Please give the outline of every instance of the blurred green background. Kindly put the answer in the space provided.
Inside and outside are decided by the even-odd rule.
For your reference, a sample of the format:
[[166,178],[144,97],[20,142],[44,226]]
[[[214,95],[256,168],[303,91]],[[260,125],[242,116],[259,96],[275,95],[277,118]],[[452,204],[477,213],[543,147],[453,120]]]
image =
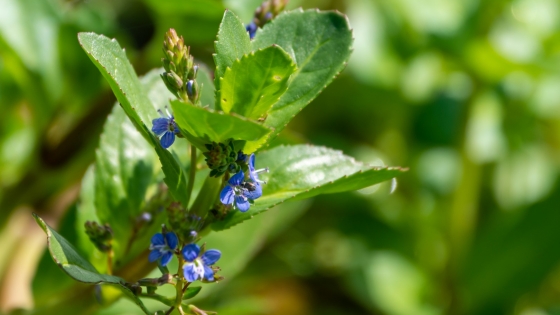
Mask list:
[[[230,253],[245,256],[234,266],[221,263],[222,269],[234,268],[236,275],[213,287],[212,294],[195,301],[200,308],[216,310],[221,314],[320,314],[324,315],[363,314],[509,314],[532,315],[560,314],[560,186],[558,175],[560,152],[560,1],[554,0],[479,1],[475,0],[291,0],[289,7],[335,9],[347,14],[355,34],[354,52],[345,71],[290,123],[278,142],[306,142],[333,147],[371,164],[408,166],[411,170],[398,181],[398,189],[391,195],[388,183],[353,193],[320,196],[310,202],[288,203],[273,211],[289,213],[291,225],[265,233],[255,232],[231,244],[219,244]],[[107,84],[79,46],[76,35],[79,31],[92,31],[117,38],[140,75],[160,65],[162,36],[170,26],[183,35],[197,60],[212,67],[213,42],[225,7],[231,9],[248,23],[260,0],[119,0],[0,0],[0,245],[0,312],[33,307],[38,298],[32,289],[34,279],[54,270],[38,267],[46,239],[29,214],[36,211],[55,227],[78,196],[81,179],[92,162],[101,128],[116,99]],[[97,314],[140,314],[130,302],[122,300]],[[243,228],[256,230],[259,225],[249,223]],[[249,252],[242,247],[251,243]]]

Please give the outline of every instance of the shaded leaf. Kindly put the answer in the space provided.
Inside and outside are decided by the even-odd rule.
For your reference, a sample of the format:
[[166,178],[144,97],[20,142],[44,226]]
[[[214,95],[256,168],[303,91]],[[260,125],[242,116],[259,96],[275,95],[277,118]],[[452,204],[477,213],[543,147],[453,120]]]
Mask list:
[[298,70],[293,74],[289,88],[271,110],[264,124],[275,129],[273,136],[277,135],[292,118],[296,114],[314,99],[326,85],[328,85],[343,68],[351,53],[352,35],[348,22],[345,16],[337,12],[323,12],[315,10],[295,10],[280,14],[257,33],[252,43],[253,50],[261,49],[276,44],[291,55],[297,66]]
[[114,276],[99,274],[95,268],[86,260],[80,256],[71,244],[54,230],[47,225],[39,216],[33,214],[34,218],[47,235],[47,243],[51,256],[56,264],[68,275],[77,281],[92,284],[108,284],[119,288],[125,295],[131,299],[143,310],[145,314],[150,314],[141,301],[126,285],[127,283],[121,278]]
[[182,299],[185,300],[193,298],[201,291],[202,287],[198,286],[194,286],[196,287],[189,287],[184,294]]
[[335,193],[360,189],[388,180],[400,175],[407,170],[396,167],[385,168],[372,166],[356,161],[351,157],[343,155],[342,152],[323,147],[318,147],[306,145],[298,145],[294,146],[281,146],[258,154],[256,161],[256,167],[269,167],[269,174],[261,173],[261,179],[268,180],[268,184],[263,186],[263,196],[255,201],[255,203],[248,212],[233,211],[229,213],[223,221],[219,221],[212,224],[212,229],[219,231],[228,228],[248,219],[288,199],[298,200],[312,197],[320,194]]
[[244,56],[239,60],[235,61],[225,72],[223,78],[220,79],[221,90],[220,103],[221,109],[226,113],[232,112],[251,119],[258,119],[266,115],[268,111],[279,99],[288,87],[288,81],[291,75],[296,71],[296,67],[289,55],[277,46],[271,46]]

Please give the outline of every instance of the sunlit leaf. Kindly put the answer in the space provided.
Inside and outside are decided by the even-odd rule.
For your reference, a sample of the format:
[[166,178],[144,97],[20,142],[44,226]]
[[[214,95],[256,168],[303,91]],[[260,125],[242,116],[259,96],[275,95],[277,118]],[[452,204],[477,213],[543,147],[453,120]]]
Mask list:
[[219,104],[220,83],[220,78],[223,77],[227,67],[231,67],[235,61],[251,51],[251,43],[248,34],[240,20],[233,12],[226,10],[224,14],[223,19],[220,25],[215,44],[215,50],[214,59],[216,66],[215,76],[216,98],[216,104]]
[[280,14],[272,21],[266,24],[262,30],[258,32],[252,43],[253,50],[261,49],[276,44],[289,53],[299,69],[292,76],[290,86],[271,110],[264,124],[275,129],[274,136],[281,131],[284,127],[295,115],[315,98],[323,88],[327,86],[344,67],[351,53],[352,33],[346,17],[338,12],[324,12],[313,10],[296,10]]
[[223,76],[220,80],[221,91],[220,98],[221,109],[226,113],[232,112],[251,119],[265,118],[268,111],[279,99],[288,87],[288,81],[291,75],[296,71],[296,67],[289,55],[277,46],[271,46],[260,50],[256,51],[247,55],[236,61],[226,70]]
[[298,145],[294,146],[281,146],[258,154],[256,160],[256,168],[269,167],[269,174],[261,173],[261,178],[269,182],[263,186],[263,196],[255,201],[248,212],[231,211],[223,221],[216,222],[211,226],[215,230],[221,230],[226,229],[250,218],[288,199],[298,200],[312,197],[321,194],[335,193],[360,189],[388,180],[400,175],[407,170],[397,167],[390,167],[386,168],[367,165],[356,161],[351,157],[343,155],[342,152],[326,148],[306,145]]

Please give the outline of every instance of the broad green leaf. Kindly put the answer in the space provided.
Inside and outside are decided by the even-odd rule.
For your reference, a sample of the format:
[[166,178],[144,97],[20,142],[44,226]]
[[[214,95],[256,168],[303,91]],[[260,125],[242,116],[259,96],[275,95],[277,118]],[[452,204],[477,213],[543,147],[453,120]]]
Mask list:
[[352,35],[348,22],[345,16],[337,12],[323,12],[315,10],[295,10],[280,14],[272,21],[266,24],[262,30],[257,33],[252,43],[253,50],[261,49],[276,44],[291,55],[296,64],[298,69],[292,76],[288,89],[270,111],[264,124],[275,129],[273,136],[276,136],[291,119],[317,96],[323,88],[327,86],[344,67],[351,53]]
[[251,44],[249,36],[245,28],[237,16],[233,12],[226,10],[219,28],[215,45],[215,49],[214,60],[216,65],[215,76],[216,98],[216,104],[219,104],[220,83],[220,79],[224,74],[227,68],[232,66],[234,62],[251,51]]
[[208,106],[211,109],[215,109],[215,89],[211,73],[207,66],[199,64],[199,68],[197,76],[197,81],[200,87],[201,85],[200,100],[200,104],[204,107]]
[[47,225],[40,217],[34,214],[33,215],[39,226],[43,229],[47,236],[47,242],[50,253],[55,263],[68,275],[77,281],[92,284],[108,284],[119,288],[125,295],[131,299],[143,310],[145,314],[150,314],[141,301],[126,285],[126,281],[124,279],[114,276],[99,274],[95,268],[86,260],[79,255],[74,247],[65,239],[54,230]]
[[80,33],[78,37],[83,49],[97,67],[108,82],[121,106],[136,128],[156,150],[159,156],[165,176],[165,181],[175,199],[186,205],[186,178],[180,165],[169,151],[161,148],[159,141],[150,131],[151,121],[159,116],[147,95],[124,51],[116,41],[94,33]]
[[234,115],[230,115],[204,108],[194,106],[178,101],[172,101],[171,106],[175,115],[176,122],[183,132],[187,134],[187,138],[202,151],[206,151],[204,144],[214,141],[219,142],[224,142],[230,138],[237,140],[244,140],[248,142],[245,146],[246,152],[252,152],[266,140],[271,131],[269,128],[240,116]]
[[250,218],[288,199],[299,200],[312,197],[320,194],[335,193],[360,189],[391,179],[402,174],[405,170],[398,167],[390,167],[386,168],[371,166],[355,161],[352,157],[344,156],[342,152],[323,147],[318,147],[306,145],[298,145],[294,146],[281,146],[258,154],[256,160],[257,168],[269,167],[269,174],[261,173],[261,178],[269,182],[263,186],[263,196],[255,201],[248,212],[231,211],[223,221],[219,221],[212,224],[212,229],[217,231],[226,229]]
[[232,112],[251,119],[265,118],[268,111],[279,99],[288,87],[288,81],[291,75],[296,71],[296,67],[289,55],[276,45],[261,49],[247,55],[236,61],[225,71],[224,76],[220,80],[221,91],[220,98],[220,105],[222,110],[226,113]]

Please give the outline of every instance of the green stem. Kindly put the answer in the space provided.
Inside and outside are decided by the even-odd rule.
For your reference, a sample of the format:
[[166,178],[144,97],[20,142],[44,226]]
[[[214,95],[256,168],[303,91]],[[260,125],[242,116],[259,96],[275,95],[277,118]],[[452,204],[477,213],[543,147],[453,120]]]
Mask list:
[[178,310],[180,314],[184,314],[184,313],[181,306],[182,302],[183,292],[183,286],[185,282],[182,270],[182,267],[185,261],[181,254],[178,256],[179,260],[178,268],[177,272],[178,280],[175,286],[176,286],[176,294],[175,301],[173,306]]
[[171,307],[174,306],[173,303],[174,302],[173,300],[157,294],[147,294],[143,293],[138,296],[142,297],[152,299],[160,302],[166,305]]
[[190,149],[191,153],[189,177],[187,188],[187,194],[186,198],[187,202],[187,206],[188,206],[192,193],[193,190],[196,173],[197,167],[197,156],[196,147],[192,144],[190,144]]

